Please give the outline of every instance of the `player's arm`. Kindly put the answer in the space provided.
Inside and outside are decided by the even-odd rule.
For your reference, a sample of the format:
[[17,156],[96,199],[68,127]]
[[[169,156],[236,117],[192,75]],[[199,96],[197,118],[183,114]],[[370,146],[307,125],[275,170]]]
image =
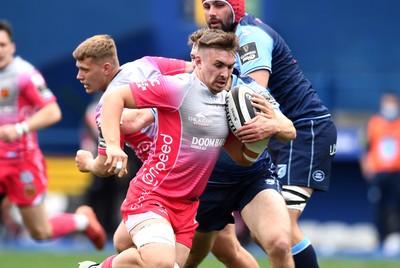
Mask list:
[[292,140],[296,138],[296,131],[292,122],[277,108],[273,108],[270,102],[259,94],[253,94],[252,105],[257,108],[260,109],[261,113],[257,113],[257,116],[246,122],[242,127],[237,130],[236,135],[242,142],[247,143],[252,143],[267,139],[273,136],[282,141],[288,141]]
[[239,140],[230,132],[228,136],[227,141],[224,146],[224,149],[236,163],[242,166],[249,166],[253,164],[258,158],[266,148],[267,144],[267,142],[264,146],[260,146],[257,150],[252,150],[247,147],[244,143]]
[[126,109],[123,111],[120,128],[122,134],[130,134],[135,133],[148,126],[153,123],[154,123],[155,120],[153,112],[149,109]]
[[100,154],[95,158],[94,158],[92,153],[86,150],[78,150],[75,157],[75,161],[78,168],[80,172],[84,172],[85,173],[90,172],[100,177],[108,177],[111,175],[108,171],[109,168],[105,165],[106,159],[107,161],[107,156],[105,155]]
[[0,131],[0,139],[6,142],[10,142],[15,140],[28,133],[42,129],[52,125],[59,121],[61,118],[61,110],[56,102],[50,102],[37,111],[33,116],[29,118],[22,122],[15,124],[9,124],[1,126]]
[[33,116],[26,120],[26,122],[28,126],[31,131],[36,131],[50,126],[56,123],[61,120],[61,116],[62,117],[60,108],[57,102],[52,102],[47,104],[37,111]]
[[[131,90],[129,85],[120,86],[115,88],[104,96],[101,117],[102,132],[107,146],[106,152],[107,154],[107,159],[105,165],[109,166],[109,173],[114,172],[116,168],[120,169],[117,174],[120,178],[127,173],[127,156],[120,146],[120,122],[122,114],[124,108],[137,108],[136,103],[132,95]],[[116,163],[122,163],[122,167],[121,165]]]
[[261,69],[252,72],[246,75],[252,78],[259,84],[265,88],[268,88],[268,85],[270,74],[269,70],[265,69]]

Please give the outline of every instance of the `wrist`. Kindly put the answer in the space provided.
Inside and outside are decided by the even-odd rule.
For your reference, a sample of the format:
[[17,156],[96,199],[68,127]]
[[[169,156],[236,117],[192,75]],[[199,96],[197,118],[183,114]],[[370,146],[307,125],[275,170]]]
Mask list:
[[30,133],[30,131],[29,127],[26,122],[27,121],[23,121],[23,122],[15,124],[16,133],[17,132],[19,137],[20,137],[26,134]]

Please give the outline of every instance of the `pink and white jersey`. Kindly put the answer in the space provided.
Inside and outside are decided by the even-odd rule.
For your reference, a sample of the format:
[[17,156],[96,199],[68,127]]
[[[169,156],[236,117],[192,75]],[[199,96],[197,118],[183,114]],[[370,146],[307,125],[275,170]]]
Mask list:
[[[28,62],[17,56],[14,58],[13,62],[0,71],[0,125],[11,124],[15,124],[23,121],[28,118],[39,109],[51,102],[55,102],[56,98],[48,88],[42,75]],[[0,160],[4,160],[17,159],[23,157],[24,153],[28,151],[39,150],[36,133],[32,132],[13,142],[9,143],[0,142]]]
[[[154,151],[144,163],[131,183],[142,189],[143,198],[151,192],[158,194],[167,198],[189,199],[198,198],[204,189],[229,132],[225,110],[225,91],[215,95],[200,81],[195,73],[170,76],[160,76],[147,81],[130,83],[132,93],[138,108],[146,108],[153,107],[157,108],[157,119],[158,131],[154,143]],[[128,191],[127,200],[133,209],[140,206],[140,200],[130,200]],[[131,185],[129,192],[136,187]]]
[[[114,88],[119,86],[129,84],[130,82],[146,80],[161,75],[173,75],[183,73],[185,72],[186,64],[184,60],[173,59],[169,58],[147,56],[122,65],[119,72],[110,83],[100,100],[96,108],[96,122],[99,130],[98,151],[99,154],[106,155],[106,145],[101,130],[101,123],[100,121],[103,97],[107,93]],[[143,129],[139,132],[121,137],[121,143],[125,140],[143,162],[147,157],[151,148],[156,130],[155,124],[153,124],[148,127]]]

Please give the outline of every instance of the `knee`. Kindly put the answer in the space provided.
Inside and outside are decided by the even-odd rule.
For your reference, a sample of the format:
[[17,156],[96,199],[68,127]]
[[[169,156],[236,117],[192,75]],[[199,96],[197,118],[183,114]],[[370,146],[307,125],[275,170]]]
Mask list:
[[270,242],[268,246],[267,250],[266,250],[269,256],[273,256],[279,258],[289,255],[287,254],[291,254],[291,241],[290,236],[286,235],[278,235],[273,238]]
[[52,234],[51,230],[48,230],[39,226],[34,226],[36,227],[27,228],[28,231],[30,235],[33,239],[41,241],[46,240],[48,240],[52,238]]
[[226,263],[237,258],[238,252],[239,251],[236,245],[234,246],[236,247],[226,247],[225,249],[217,248],[213,248],[212,252],[213,254],[220,262],[225,263]]

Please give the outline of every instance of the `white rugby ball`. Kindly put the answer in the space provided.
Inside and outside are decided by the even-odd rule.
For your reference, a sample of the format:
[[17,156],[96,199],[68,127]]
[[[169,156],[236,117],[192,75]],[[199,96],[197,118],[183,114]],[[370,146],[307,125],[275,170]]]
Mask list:
[[228,93],[226,99],[226,113],[230,130],[235,134],[237,129],[243,126],[245,122],[249,121],[251,119],[256,116],[256,112],[259,112],[259,109],[254,108],[251,103],[251,99],[254,92],[251,88],[245,85],[240,85],[232,88]]

